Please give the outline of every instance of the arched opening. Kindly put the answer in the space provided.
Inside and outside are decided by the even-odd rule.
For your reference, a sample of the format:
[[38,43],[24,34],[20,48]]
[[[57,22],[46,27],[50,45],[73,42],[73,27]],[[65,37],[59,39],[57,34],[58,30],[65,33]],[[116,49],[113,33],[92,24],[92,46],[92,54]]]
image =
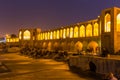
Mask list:
[[91,60],[89,63],[89,65],[90,71],[95,72],[96,72],[97,67],[96,66]]
[[60,31],[60,38],[63,38],[63,32],[61,28]]
[[74,31],[74,38],[77,38],[78,36],[78,26],[75,26]]
[[51,48],[52,43],[50,42],[49,41],[47,49],[48,49],[50,52]]
[[19,38],[21,41],[22,37],[22,32],[20,30],[19,34]]
[[110,32],[111,30],[111,16],[108,12],[105,16],[105,24],[104,31],[106,32]]
[[60,43],[56,42],[54,44],[54,50],[59,50],[59,44]]
[[50,39],[53,39],[53,32],[50,32]]
[[24,31],[23,35],[23,39],[26,40],[30,40],[31,37],[30,32],[31,31],[27,30],[25,31]]
[[90,51],[92,54],[93,55],[98,55],[96,53],[97,51],[96,50],[98,47],[98,43],[94,41],[91,41],[88,45],[88,47],[87,47]]
[[80,53],[82,51],[83,45],[79,40],[77,43],[76,41],[75,48],[78,53]]
[[43,44],[43,49],[47,49],[47,43],[45,41]]
[[47,35],[48,39],[50,39],[50,32],[47,33],[48,37]]
[[56,40],[56,35],[57,35],[55,30],[53,33],[54,40],[55,38]]
[[66,29],[63,29],[63,38],[66,38]]
[[117,16],[117,31],[120,32],[120,12]]
[[82,25],[80,28],[80,37],[85,37],[85,27]]
[[49,39],[48,38],[47,32],[45,32],[45,40]]
[[92,25],[90,24],[88,24],[86,28],[86,37],[91,37],[92,35]]
[[94,36],[98,36],[98,23],[95,23],[94,26],[94,32],[93,30]]
[[70,38],[73,38],[73,28],[71,26],[70,31]]
[[40,34],[38,34],[37,39],[40,40]]
[[57,39],[59,39],[59,30],[57,30],[57,34],[55,35],[57,35]]
[[66,37],[70,37],[69,34],[70,36],[69,32],[69,28],[67,28],[67,30]]

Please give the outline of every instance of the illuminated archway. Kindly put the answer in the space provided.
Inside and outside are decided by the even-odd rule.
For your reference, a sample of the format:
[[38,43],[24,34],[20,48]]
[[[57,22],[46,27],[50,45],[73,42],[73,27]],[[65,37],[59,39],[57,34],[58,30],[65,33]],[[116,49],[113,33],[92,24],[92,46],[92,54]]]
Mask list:
[[70,38],[73,38],[73,28],[71,26],[70,31]]
[[80,27],[80,37],[85,37],[85,28],[82,24]]
[[50,32],[50,39],[53,39],[53,32]]
[[83,45],[80,41],[76,42],[75,47],[75,48],[78,52],[82,51]]
[[55,40],[56,38],[56,32],[55,30],[53,34],[54,38]]
[[37,39],[40,40],[40,34],[38,34]]
[[31,36],[30,32],[31,31],[27,30],[25,31],[24,31],[23,35],[23,39],[26,40],[30,40]]
[[61,38],[59,36],[59,30],[57,30],[57,39]]
[[22,32],[20,30],[19,34],[19,38],[21,41],[22,37]]
[[62,37],[63,33],[61,28],[60,31],[60,38],[63,38],[63,35]]
[[93,30],[94,36],[98,36],[98,23],[95,23],[94,26],[94,32]]
[[75,26],[74,31],[74,38],[77,38],[78,36],[78,26]]
[[98,48],[98,43],[94,41],[91,41],[88,45],[88,49],[92,49],[94,53],[95,51],[96,53],[96,49]]
[[63,38],[66,38],[66,29],[63,29]]
[[47,33],[48,37],[47,35],[48,39],[50,39],[50,32]]
[[69,37],[70,37],[69,34],[69,28],[67,28],[66,36]]
[[43,44],[43,49],[46,49],[47,47],[47,43],[45,41]]
[[117,31],[120,32],[120,12],[117,16]]
[[57,42],[55,42],[53,46],[54,48],[54,50],[58,50],[59,48],[59,43]]
[[90,24],[88,24],[86,28],[86,35],[87,37],[91,37],[92,35],[92,25]]
[[47,36],[48,36],[46,31],[45,33],[45,40],[49,39],[48,38]]
[[51,50],[52,43],[50,42],[49,41],[47,49],[50,50]]
[[111,30],[111,16],[108,12],[105,16],[105,24],[104,31],[106,32],[110,32]]

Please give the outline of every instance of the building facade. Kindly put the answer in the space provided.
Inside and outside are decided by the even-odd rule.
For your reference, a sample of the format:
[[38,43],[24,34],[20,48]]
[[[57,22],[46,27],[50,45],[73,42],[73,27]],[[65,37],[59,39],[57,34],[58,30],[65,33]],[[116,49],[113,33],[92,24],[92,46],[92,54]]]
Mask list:
[[[75,51],[83,51],[92,50],[92,52],[101,52],[101,48],[103,47],[107,48],[110,53],[113,54],[119,51],[120,49],[120,8],[116,7],[111,7],[113,8],[110,8],[102,10],[101,14],[95,19],[84,22],[77,23],[73,25],[63,26],[62,26],[59,28],[46,31],[41,31],[41,29],[20,29],[18,34],[19,38],[18,44],[21,46],[26,45],[38,47],[42,49],[53,50],[59,50],[72,52]],[[10,38],[7,38],[7,43],[12,43],[13,44],[15,43],[11,41],[11,42],[9,40]]]

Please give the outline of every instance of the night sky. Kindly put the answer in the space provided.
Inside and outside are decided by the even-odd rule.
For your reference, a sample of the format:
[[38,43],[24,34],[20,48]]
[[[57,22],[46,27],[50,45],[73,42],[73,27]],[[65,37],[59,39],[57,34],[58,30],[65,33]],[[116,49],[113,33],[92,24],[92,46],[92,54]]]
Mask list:
[[40,28],[43,30],[41,31],[46,30],[60,27],[73,24],[80,22],[86,21],[92,19],[96,19],[100,14],[103,9],[108,8],[115,6],[120,7],[120,0],[0,0],[0,36],[4,36],[6,34],[18,34],[19,29],[24,28]]

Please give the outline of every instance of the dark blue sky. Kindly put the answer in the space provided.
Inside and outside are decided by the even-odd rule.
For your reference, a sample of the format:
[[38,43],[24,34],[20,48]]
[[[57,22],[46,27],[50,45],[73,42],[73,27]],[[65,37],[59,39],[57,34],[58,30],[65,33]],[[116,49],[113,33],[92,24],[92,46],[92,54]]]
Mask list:
[[98,15],[100,15],[102,9],[109,8],[115,6],[120,7],[120,0],[0,0],[0,36],[2,36],[6,34],[6,33],[11,34],[17,34],[19,29],[22,28],[41,28],[42,30],[46,30],[50,29],[64,26],[74,24],[79,22],[86,21],[88,20],[97,18]]

